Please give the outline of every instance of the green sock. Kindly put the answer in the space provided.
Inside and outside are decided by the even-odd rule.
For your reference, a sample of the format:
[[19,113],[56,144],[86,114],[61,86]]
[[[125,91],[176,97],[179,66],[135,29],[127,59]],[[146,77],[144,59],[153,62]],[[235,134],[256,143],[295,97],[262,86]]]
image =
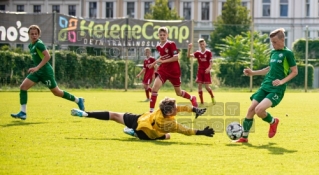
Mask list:
[[267,116],[261,120],[265,121],[270,124],[273,123],[274,119],[267,111]]
[[23,105],[27,104],[27,91],[23,90],[20,90],[20,104]]
[[243,136],[244,138],[248,138],[248,135],[253,123],[253,119],[249,119],[245,118],[243,122],[243,127],[244,131]]
[[65,91],[63,91],[63,97],[61,97],[70,101],[73,101],[74,103],[75,99],[74,95],[71,94]]

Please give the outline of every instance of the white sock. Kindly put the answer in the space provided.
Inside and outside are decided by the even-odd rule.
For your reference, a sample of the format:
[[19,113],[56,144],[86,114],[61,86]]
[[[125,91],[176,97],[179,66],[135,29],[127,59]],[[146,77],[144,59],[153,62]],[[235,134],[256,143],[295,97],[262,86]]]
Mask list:
[[154,108],[150,108],[150,112],[153,112],[154,110]]
[[27,108],[26,104],[22,105],[21,106],[21,111],[26,113],[26,106]]
[[75,98],[74,102],[77,103],[79,102],[79,98],[75,97]]

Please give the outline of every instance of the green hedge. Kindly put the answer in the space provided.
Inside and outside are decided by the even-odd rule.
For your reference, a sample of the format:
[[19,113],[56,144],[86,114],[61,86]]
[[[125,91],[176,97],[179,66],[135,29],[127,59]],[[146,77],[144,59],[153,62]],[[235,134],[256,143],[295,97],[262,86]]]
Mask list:
[[[243,71],[244,68],[249,67],[249,63],[221,63],[220,66],[220,73],[217,74],[217,76],[220,80],[222,85],[232,87],[245,87],[249,86],[250,78],[246,76],[244,76]],[[298,64],[298,75],[290,81],[288,82],[288,86],[293,88],[304,87],[305,81],[305,65],[303,64]],[[314,68],[312,65],[308,65],[308,87],[312,87],[313,83],[314,75]],[[256,87],[260,86],[264,78],[264,76],[253,76],[253,86]],[[257,69],[261,69],[268,66],[264,65]]]
[[[78,88],[82,87],[89,88],[95,87],[96,88],[125,88],[125,61],[123,60],[118,61],[110,60],[102,56],[96,56],[78,55],[69,51],[57,51],[55,54],[55,74],[58,84],[71,88]],[[0,51],[1,64],[0,65],[0,86],[19,86],[23,80],[27,75],[27,70],[31,67],[35,66],[33,63],[29,54],[18,54],[8,51]],[[131,61],[128,61],[128,88],[135,88],[134,81],[135,77],[141,69],[136,67],[135,63]],[[51,58],[50,62],[52,62]]]

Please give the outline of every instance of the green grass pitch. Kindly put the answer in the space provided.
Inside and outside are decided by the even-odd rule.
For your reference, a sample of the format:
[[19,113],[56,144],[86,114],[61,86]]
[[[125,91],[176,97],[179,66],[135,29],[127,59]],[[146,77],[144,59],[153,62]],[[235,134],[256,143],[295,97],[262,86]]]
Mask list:
[[[74,117],[70,115],[70,110],[78,106],[74,103],[55,97],[49,92],[28,92],[28,119],[23,121],[9,117],[11,113],[18,112],[20,108],[19,101],[19,92],[0,92],[0,174],[55,174],[59,175],[82,174],[148,174],[179,174],[183,175],[192,174],[292,174],[319,174],[319,115],[318,111],[319,105],[319,94],[315,92],[308,93],[298,92],[287,92],[280,105],[267,111],[280,119],[277,135],[273,139],[268,138],[268,124],[255,116],[254,129],[249,138],[249,144],[232,144],[223,131],[216,133],[213,138],[202,136],[186,136],[175,133],[171,134],[171,139],[163,141],[142,141],[124,134],[123,130],[124,126],[111,121],[104,121]],[[78,91],[69,91],[75,95],[85,97],[87,110],[106,110],[122,112],[142,113],[149,110],[149,103],[142,102],[145,98],[144,91],[110,91],[76,90]],[[250,104],[249,98],[252,93],[244,92],[221,92],[215,91],[216,101],[221,102],[238,102],[240,106],[240,116],[218,116],[206,115],[199,118],[206,119],[243,119]],[[158,101],[166,96],[173,97],[179,102],[189,102],[171,92],[159,91]],[[178,120],[189,119],[194,119],[194,116],[179,116]],[[209,101],[208,93],[204,91],[205,101]],[[191,93],[197,95],[196,91]]]

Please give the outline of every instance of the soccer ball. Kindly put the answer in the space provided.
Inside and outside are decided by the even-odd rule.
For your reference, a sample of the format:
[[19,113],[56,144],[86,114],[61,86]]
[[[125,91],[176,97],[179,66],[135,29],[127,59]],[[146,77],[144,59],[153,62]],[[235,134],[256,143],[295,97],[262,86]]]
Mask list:
[[243,133],[243,129],[241,125],[237,122],[233,122],[231,123],[227,126],[226,130],[228,137],[232,140],[237,140],[241,137]]

